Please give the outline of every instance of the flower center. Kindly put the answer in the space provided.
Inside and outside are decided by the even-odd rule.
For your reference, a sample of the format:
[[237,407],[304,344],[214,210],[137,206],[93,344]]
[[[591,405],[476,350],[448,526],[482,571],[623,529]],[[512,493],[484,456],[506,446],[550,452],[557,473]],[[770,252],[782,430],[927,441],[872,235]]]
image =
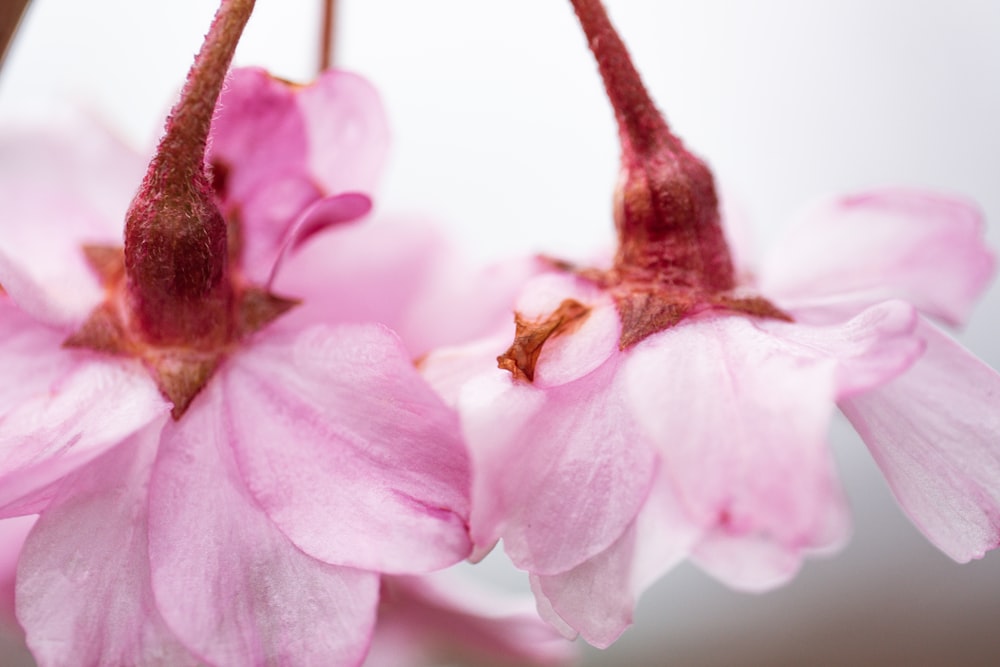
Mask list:
[[90,246],[83,250],[106,290],[106,298],[64,345],[143,359],[165,397],[172,402],[174,419],[181,416],[224,358],[242,338],[263,327],[296,304],[243,280],[229,248],[230,229],[220,210],[210,174],[204,163],[211,118],[235,47],[254,6],[254,0],[223,0],[178,101],[167,120],[165,132],[126,216],[124,249]]

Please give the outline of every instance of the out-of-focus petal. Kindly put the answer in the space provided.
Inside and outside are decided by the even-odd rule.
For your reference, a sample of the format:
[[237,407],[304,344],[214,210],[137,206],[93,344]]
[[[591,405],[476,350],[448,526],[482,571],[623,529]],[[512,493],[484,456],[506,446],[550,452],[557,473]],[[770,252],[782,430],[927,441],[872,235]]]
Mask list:
[[225,391],[226,436],[234,449],[253,496],[279,527],[305,552],[328,562],[393,573],[417,573],[445,567],[466,557],[471,547],[466,526],[469,509],[470,462],[460,437],[457,415],[438,398],[413,367],[397,337],[379,325],[344,325],[334,328],[316,327],[298,336],[263,335],[219,376]]
[[368,192],[375,189],[387,155],[390,136],[387,118],[378,93],[367,80],[353,73],[337,70],[326,70],[313,83],[298,90],[298,103],[305,121],[311,149],[308,155],[310,170],[325,193],[332,194],[351,191]]
[[465,435],[473,447],[474,475],[472,534],[480,553],[502,535],[506,551],[517,566],[537,574],[563,573],[602,551],[618,539],[633,520],[647,494],[655,468],[654,453],[629,416],[629,410],[617,374],[617,356],[597,370],[572,383],[542,390],[511,378],[509,374],[499,370],[467,384],[459,399]]
[[[301,299],[304,303],[279,321],[279,326],[300,327],[316,323],[383,323],[397,333],[414,358],[442,346],[459,344],[491,334],[508,323],[513,327],[513,305],[516,293],[539,267],[534,260],[508,262],[484,268],[470,268],[440,232],[418,220],[377,219],[363,224],[342,226],[318,236],[292,255],[275,280],[276,292]],[[509,343],[510,337],[493,352],[494,359]]]
[[0,134],[0,196],[4,210],[0,219],[0,284],[21,306],[39,320],[67,327],[84,319],[101,296],[98,284],[84,260],[82,249],[84,243],[121,244],[124,215],[144,171],[144,159],[113,138],[110,133],[95,123],[81,121],[58,132],[34,130]]
[[[4,404],[0,408],[0,516],[39,512],[52,493],[36,497],[38,491],[49,487],[60,478],[167,412],[169,407],[138,362],[101,357],[90,353],[60,349],[60,334],[32,322],[5,300],[0,300],[0,358],[7,377],[0,394]],[[32,503],[22,502],[32,496]]]
[[461,659],[463,664],[558,665],[569,663],[575,654],[572,646],[538,616],[531,596],[506,594],[488,590],[471,577],[453,569],[421,577],[384,577],[382,600],[372,650],[365,663],[365,667],[384,667],[436,665],[447,659]]
[[[366,650],[374,623],[378,592],[377,574],[324,564],[302,553],[263,514],[244,485],[229,446],[232,425],[223,417],[224,403],[219,383],[210,384],[179,422],[171,422],[165,427],[150,486],[149,551],[155,599],[167,624],[199,657],[219,667],[266,664],[305,664],[347,666],[359,664]],[[294,448],[298,443],[292,438],[280,444]]]
[[[660,333],[635,346],[623,372],[634,416],[659,449],[665,473],[693,521],[707,530],[704,558],[714,574],[743,587],[776,582],[771,560],[757,559],[767,570],[754,574],[737,558],[727,563],[716,555],[759,551],[760,542],[773,544],[796,562],[808,551],[832,548],[846,537],[846,510],[824,439],[837,395],[855,383],[863,384],[879,368],[884,379],[902,371],[920,351],[909,338],[913,317],[881,316],[864,315],[840,328],[825,329],[772,321],[755,322],[743,317],[705,317]],[[731,548],[722,548],[720,542],[732,542]],[[782,571],[789,575],[794,571],[783,565]]]
[[165,625],[155,605],[149,579],[146,493],[159,430],[151,427],[129,439],[69,477],[26,541],[18,571],[17,614],[27,633],[27,641],[36,659],[43,665],[194,665],[200,662],[185,649]]
[[811,212],[773,247],[761,270],[759,288],[770,298],[793,312],[800,308],[821,314],[809,306],[826,303],[826,311],[837,310],[848,316],[884,299],[904,299],[925,313],[954,325],[963,322],[994,272],[995,259],[983,243],[983,224],[979,211],[969,203],[918,191],[888,190],[841,199]]
[[921,323],[919,333],[927,342],[926,352],[907,372],[886,385],[840,402],[841,408],[863,438],[905,512],[930,541],[959,563],[978,558],[1000,544],[1000,375],[926,321]]

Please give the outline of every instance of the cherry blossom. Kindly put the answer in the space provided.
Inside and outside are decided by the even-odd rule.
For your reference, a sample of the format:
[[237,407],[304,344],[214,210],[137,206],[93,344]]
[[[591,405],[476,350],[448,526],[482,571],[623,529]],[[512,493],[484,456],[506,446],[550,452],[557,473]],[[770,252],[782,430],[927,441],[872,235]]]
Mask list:
[[[33,142],[29,135],[4,138],[4,200],[12,202],[0,248],[0,354],[6,371],[0,420],[0,516],[41,514],[21,553],[17,579],[17,615],[39,664],[358,664],[363,658],[374,626],[381,573],[410,574],[439,569],[468,555],[469,466],[455,416],[419,377],[400,339],[383,325],[283,318],[305,294],[272,291],[279,270],[294,264],[293,252],[324,229],[367,213],[371,188],[387,141],[378,97],[364,80],[347,73],[327,72],[309,87],[286,84],[256,70],[234,72],[209,138],[207,134],[223,76],[253,2],[226,0],[220,10],[145,176],[135,157],[91,132],[72,142]],[[116,242],[126,219],[124,254]],[[318,140],[338,150],[317,152]]]
[[[513,328],[480,343],[437,351],[421,364],[426,376],[460,411],[473,458],[473,507],[470,528],[478,557],[501,540],[515,565],[529,572],[540,610],[557,628],[602,647],[611,644],[630,623],[636,595],[685,557],[735,588],[760,591],[790,580],[808,554],[830,552],[845,543],[849,516],[824,439],[838,405],[864,438],[905,512],[933,543],[960,562],[979,557],[1000,543],[1000,375],[973,357],[924,317],[960,324],[993,273],[994,259],[982,242],[982,223],[975,207],[959,200],[913,191],[882,191],[836,200],[811,213],[783,239],[763,263],[754,267],[745,247],[729,245],[747,235],[722,218],[711,172],[671,132],[645,91],[599,0],[573,0],[615,110],[622,144],[622,170],[615,198],[616,253],[609,264],[590,266],[550,259],[551,271],[528,282],[516,301]],[[499,368],[487,372],[497,352]]]

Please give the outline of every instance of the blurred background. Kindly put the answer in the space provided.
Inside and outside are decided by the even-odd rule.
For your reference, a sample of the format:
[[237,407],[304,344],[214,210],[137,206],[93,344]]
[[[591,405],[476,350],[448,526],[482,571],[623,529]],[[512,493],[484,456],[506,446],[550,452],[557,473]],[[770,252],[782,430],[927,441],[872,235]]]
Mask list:
[[[987,218],[992,247],[1000,247],[1000,7],[996,0],[605,0],[648,86],[676,132],[713,166],[720,185],[754,222],[762,248],[802,207],[817,198],[884,185],[922,186],[978,201]],[[339,0],[336,63],[370,77],[384,96],[396,140],[377,205],[382,212],[413,212],[446,228],[470,257],[489,260],[542,251],[564,257],[587,256],[611,241],[610,198],[617,167],[616,129],[592,61],[567,0]],[[902,516],[860,441],[841,419],[830,434],[854,512],[855,534],[847,549],[833,558],[811,561],[792,585],[769,594],[732,593],[687,565],[668,575],[642,599],[633,628],[607,652],[582,647],[585,665],[1000,665],[1000,553],[960,567],[930,546]],[[105,119],[139,149],[151,147],[216,7],[216,0],[33,0],[0,75],[0,124],[7,127],[69,117],[82,109]],[[260,0],[235,62],[266,67],[281,77],[306,81],[315,74],[319,31],[319,0]],[[995,283],[960,338],[994,368],[1000,367],[1000,289]],[[30,664],[11,642],[10,647],[0,665]],[[486,572],[506,582],[509,574]]]

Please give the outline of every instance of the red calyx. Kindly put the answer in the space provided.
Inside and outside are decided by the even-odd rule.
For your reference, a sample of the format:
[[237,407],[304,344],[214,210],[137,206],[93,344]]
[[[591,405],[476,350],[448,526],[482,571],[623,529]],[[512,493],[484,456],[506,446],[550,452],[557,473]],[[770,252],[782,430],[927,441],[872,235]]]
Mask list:
[[179,419],[225,357],[241,338],[259,330],[297,303],[272,294],[265,289],[246,284],[235,266],[230,266],[229,227],[217,203],[217,194],[205,164],[205,152],[214,109],[236,45],[254,6],[254,0],[223,0],[178,101],[167,121],[165,134],[126,216],[124,253],[120,248],[90,247],[83,249],[106,290],[106,298],[64,345],[141,359],[153,375],[162,394],[173,404],[173,417]]

